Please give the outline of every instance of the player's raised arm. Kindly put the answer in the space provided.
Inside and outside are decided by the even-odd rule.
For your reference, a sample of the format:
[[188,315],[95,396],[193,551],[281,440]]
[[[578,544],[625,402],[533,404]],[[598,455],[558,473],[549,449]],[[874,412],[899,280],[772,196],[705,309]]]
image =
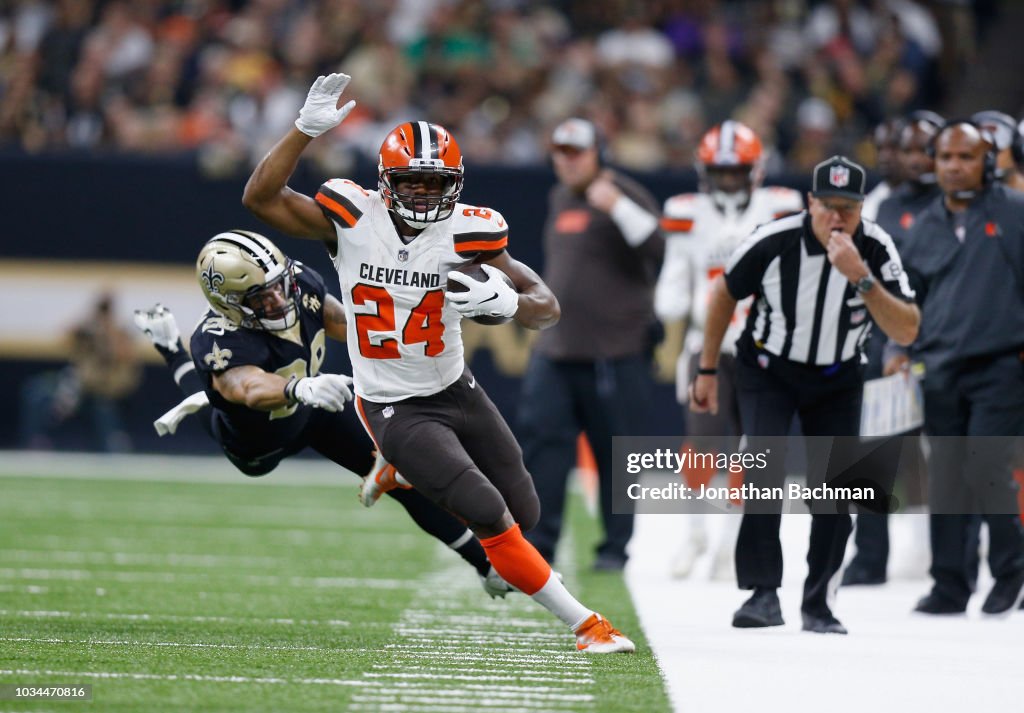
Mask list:
[[289,188],[286,183],[295,170],[299,157],[310,141],[340,124],[356,104],[351,100],[338,109],[341,95],[351,78],[344,74],[332,74],[318,78],[311,87],[294,128],[285,135],[258,164],[249,179],[243,193],[242,204],[269,225],[291,236],[319,240],[332,244],[336,242],[335,230],[314,200]]

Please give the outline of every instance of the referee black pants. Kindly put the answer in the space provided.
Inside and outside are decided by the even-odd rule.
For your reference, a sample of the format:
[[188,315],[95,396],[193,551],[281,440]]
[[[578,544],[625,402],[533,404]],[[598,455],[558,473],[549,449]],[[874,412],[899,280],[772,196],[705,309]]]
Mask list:
[[[760,487],[782,487],[785,480],[785,456],[776,449],[784,448],[794,416],[799,415],[803,436],[856,435],[859,431],[863,379],[860,365],[855,362],[824,368],[798,364],[763,353],[743,356],[737,360],[737,383],[743,431],[748,441],[747,451],[756,453],[771,449],[768,469],[747,471],[748,481]],[[779,533],[781,522],[781,502],[777,512],[767,512],[762,505],[758,513],[747,502],[736,545],[736,563],[738,584],[741,589],[781,587],[783,559]],[[830,611],[829,600],[836,587],[852,523],[848,512],[841,514],[813,514],[807,558],[809,572],[803,590],[802,611],[819,614]],[[808,473],[823,472],[829,455],[822,441],[807,440]]]

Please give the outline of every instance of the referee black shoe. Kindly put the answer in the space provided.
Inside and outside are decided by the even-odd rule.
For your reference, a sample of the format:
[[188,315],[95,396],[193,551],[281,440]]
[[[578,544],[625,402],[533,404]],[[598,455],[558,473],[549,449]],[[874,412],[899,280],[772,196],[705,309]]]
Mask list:
[[914,609],[915,612],[932,615],[960,615],[966,612],[967,605],[965,600],[963,603],[957,602],[933,590],[927,595],[919,600]]
[[865,585],[869,586],[885,584],[887,580],[884,566],[880,569],[869,566],[860,562],[855,558],[845,570],[842,577],[841,586],[856,586]]
[[759,628],[784,625],[784,622],[778,597],[775,588],[768,588],[756,587],[752,596],[734,613],[732,626],[738,628]]
[[1011,576],[998,578],[984,602],[982,608],[984,614],[994,616],[1007,615],[1019,606],[1024,598],[1024,571]]
[[846,635],[849,631],[829,611],[822,614],[816,614],[802,611],[802,629],[813,633],[834,634]]

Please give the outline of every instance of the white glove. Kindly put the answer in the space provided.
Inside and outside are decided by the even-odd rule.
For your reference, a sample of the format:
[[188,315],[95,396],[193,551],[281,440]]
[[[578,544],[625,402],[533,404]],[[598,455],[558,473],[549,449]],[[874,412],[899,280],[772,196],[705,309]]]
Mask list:
[[306,377],[290,382],[285,388],[285,394],[290,402],[298,402],[333,412],[339,412],[344,409],[345,403],[353,399],[353,392],[351,388],[353,381],[349,376],[334,374],[322,374],[314,377]]
[[487,282],[481,282],[454,270],[448,273],[448,279],[454,280],[468,288],[467,292],[446,292],[445,297],[463,317],[476,317],[483,316],[512,318],[518,309],[518,292],[504,281],[501,271],[490,265],[482,264],[481,268],[488,274]]
[[351,79],[349,75],[338,73],[333,73],[326,76],[319,76],[310,89],[295,125],[303,133],[314,138],[339,125],[352,110],[356,103],[353,99],[339,109],[337,107],[338,100]]

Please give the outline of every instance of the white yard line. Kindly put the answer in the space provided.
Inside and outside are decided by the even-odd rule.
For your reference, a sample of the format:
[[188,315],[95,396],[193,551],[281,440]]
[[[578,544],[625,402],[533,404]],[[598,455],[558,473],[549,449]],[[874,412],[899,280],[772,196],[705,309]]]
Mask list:
[[14,585],[0,584],[0,593],[15,593],[42,594],[46,594],[50,591],[48,587],[33,585]]
[[350,622],[336,619],[324,620],[314,620],[283,618],[255,618],[212,616],[188,616],[140,613],[133,614],[123,613],[77,612],[54,610],[5,610],[0,610],[0,616],[12,616],[24,618],[67,618],[100,619],[130,621],[183,622],[206,623],[263,624],[293,626],[315,626],[348,627]]
[[191,648],[206,649],[272,650],[277,651],[298,651],[341,652],[350,653],[352,649],[310,646],[284,646],[232,644],[194,642],[173,642],[134,640],[67,639],[63,638],[5,637],[0,637],[0,641],[7,642],[69,645],[68,644],[93,646],[97,645],[139,647]]
[[222,456],[113,455],[89,453],[62,453],[7,450],[0,452],[0,477],[18,477],[27,476],[51,479],[118,480],[215,484],[222,485],[226,484],[272,486],[323,486],[356,487],[359,481],[348,471],[323,459],[286,459],[273,473],[263,477],[253,478],[243,475]]
[[[208,554],[128,552],[32,549],[0,549],[0,561],[8,563],[13,562],[75,564],[106,565],[163,565],[205,568],[245,567],[274,568],[288,562],[294,562],[294,556],[285,555],[277,556],[216,555]],[[323,557],[324,561],[330,561],[330,557]]]
[[[216,575],[203,573],[159,572],[131,572],[70,569],[28,568],[0,568],[0,578],[13,579],[71,581],[112,581],[128,583],[151,582],[164,583],[187,582],[207,582]],[[408,587],[408,580],[347,577],[312,577],[265,575],[240,575],[227,573],[222,575],[230,580],[256,586],[286,586],[300,588],[362,588],[392,590]]]
[[[221,542],[234,544],[251,542],[255,536],[266,535],[267,529],[262,526],[228,526],[202,523],[171,525],[160,523],[132,522],[121,521],[116,526],[118,530],[134,533],[132,539],[136,544],[142,540],[173,541],[177,543],[209,542],[211,538]],[[353,525],[346,524],[343,532],[336,524],[304,528],[300,527],[274,528],[275,545],[307,545],[314,544],[334,546],[345,545],[348,533],[381,533],[381,529],[374,527],[372,521],[365,524]],[[66,535],[65,538],[74,542],[88,535]],[[50,536],[43,535],[37,539],[43,541],[53,541]],[[33,544],[38,540],[33,536]]]
[[326,685],[364,687],[367,683],[362,680],[355,680],[320,678],[290,678],[234,676],[214,676],[191,674],[158,674],[131,672],[110,672],[66,671],[43,669],[0,669],[0,675],[56,676],[70,680],[80,678],[180,681],[283,685],[299,684],[308,685]]

